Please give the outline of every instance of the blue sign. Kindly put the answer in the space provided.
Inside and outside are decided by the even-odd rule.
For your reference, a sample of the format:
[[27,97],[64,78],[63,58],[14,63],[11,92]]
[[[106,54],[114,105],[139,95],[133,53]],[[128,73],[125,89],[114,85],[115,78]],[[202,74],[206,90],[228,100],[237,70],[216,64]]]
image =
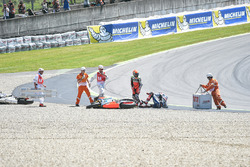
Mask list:
[[189,29],[204,28],[206,28],[213,27],[212,12],[203,12],[205,13],[201,13],[191,14],[185,15],[187,21],[189,25]]
[[208,28],[218,26],[222,26],[230,24],[245,22],[249,19],[250,21],[250,7],[246,6],[241,7],[233,8],[206,12],[183,15],[157,19],[146,20],[135,22],[125,23],[121,23],[105,25],[93,26],[88,26],[88,31],[91,44],[92,43],[101,43],[108,42],[134,39],[155,36],[160,35],[164,35],[170,33],[184,32],[191,29],[204,28]]
[[244,7],[240,7],[236,8],[228,9],[220,10],[221,13],[223,18],[224,18],[225,24],[231,24],[243,22],[247,22],[246,8]]
[[152,36],[167,34],[172,32],[176,33],[177,32],[176,23],[176,17],[170,17],[166,18],[156,19],[151,20],[147,20],[150,28],[151,28],[152,34]]
[[112,33],[113,39],[114,41],[125,40],[135,39],[138,38],[138,22],[133,22],[131,23],[126,23],[116,24],[112,24]]

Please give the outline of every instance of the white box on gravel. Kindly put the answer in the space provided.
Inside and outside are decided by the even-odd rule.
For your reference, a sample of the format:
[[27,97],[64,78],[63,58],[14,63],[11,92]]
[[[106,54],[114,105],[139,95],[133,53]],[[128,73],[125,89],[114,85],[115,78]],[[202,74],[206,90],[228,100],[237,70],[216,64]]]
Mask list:
[[196,93],[194,94],[193,95],[193,108],[198,109],[211,109],[212,107],[212,98],[210,94],[206,93]]

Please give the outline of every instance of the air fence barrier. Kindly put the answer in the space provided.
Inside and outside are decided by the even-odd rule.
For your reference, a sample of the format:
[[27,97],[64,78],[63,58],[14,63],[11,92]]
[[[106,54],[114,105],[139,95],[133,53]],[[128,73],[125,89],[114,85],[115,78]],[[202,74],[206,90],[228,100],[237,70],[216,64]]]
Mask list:
[[211,28],[222,26],[226,26],[234,24],[245,23],[250,22],[250,5],[246,5],[242,6],[238,6],[223,8],[212,10],[200,12],[194,12],[170,15],[165,16],[161,16],[162,18],[147,19],[133,20],[120,21],[107,23],[100,23],[100,25],[92,26],[88,26],[87,29],[89,35],[90,43],[101,43],[117,41],[129,40],[141,38],[161,35],[165,35],[171,33],[176,33],[185,32],[193,30]]
[[89,44],[89,37],[88,39],[87,31],[80,31],[78,32],[72,31],[60,34],[45,35],[33,36],[27,36],[14,38],[4,39],[0,39],[0,53],[9,53],[16,52],[33,50],[44,49],[48,49],[52,48],[69,46],[78,45]]

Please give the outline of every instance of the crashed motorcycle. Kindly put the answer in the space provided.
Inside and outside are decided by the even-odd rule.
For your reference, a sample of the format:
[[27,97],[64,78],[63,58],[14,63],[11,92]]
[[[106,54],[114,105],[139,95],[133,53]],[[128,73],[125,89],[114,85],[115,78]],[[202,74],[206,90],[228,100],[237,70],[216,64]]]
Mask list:
[[12,95],[7,95],[1,92],[0,93],[0,104],[22,104],[26,105],[28,104],[32,104],[34,101],[28,98],[16,97]]
[[117,99],[102,97],[97,98],[91,105],[86,106],[87,109],[94,108],[112,109],[128,109],[136,107],[136,104],[134,100],[132,99],[123,99],[117,100]]

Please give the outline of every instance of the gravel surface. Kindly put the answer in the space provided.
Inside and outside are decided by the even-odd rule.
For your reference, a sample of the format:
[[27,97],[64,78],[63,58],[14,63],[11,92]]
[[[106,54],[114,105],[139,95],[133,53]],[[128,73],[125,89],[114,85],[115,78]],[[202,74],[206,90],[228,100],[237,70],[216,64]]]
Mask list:
[[[215,166],[250,166],[250,117],[249,113],[239,113],[191,110],[147,109],[112,110],[98,109],[87,109],[83,106],[78,108],[67,104],[57,104],[47,103],[47,108],[39,108],[37,102],[31,105],[0,105],[0,166],[10,167],[15,166],[91,166],[122,166],[126,167],[131,166]],[[29,82],[33,79],[35,71],[31,73],[5,74],[0,74],[0,90],[6,93],[11,93],[16,86]],[[62,71],[45,75],[49,77],[60,74]]]

